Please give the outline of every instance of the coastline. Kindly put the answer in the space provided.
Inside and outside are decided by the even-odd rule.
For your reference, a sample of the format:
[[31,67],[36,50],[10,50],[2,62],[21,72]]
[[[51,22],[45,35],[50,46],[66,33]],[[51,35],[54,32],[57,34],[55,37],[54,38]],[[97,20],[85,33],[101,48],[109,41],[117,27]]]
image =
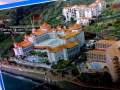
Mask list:
[[[24,73],[20,71],[14,70],[13,70],[6,68],[2,67],[1,69],[3,74],[4,73],[5,73],[9,75],[9,74],[16,77],[17,79],[17,76],[23,78],[30,80],[32,80],[34,84],[35,81],[37,84],[35,87],[36,88],[41,88],[42,85],[47,86],[51,88],[56,88],[54,89],[56,90],[56,89],[59,90],[72,90],[68,87],[66,88],[62,86],[71,85],[70,83],[66,82],[58,82],[60,81],[56,82],[54,82],[48,83],[50,82],[45,82],[45,81],[36,77],[36,75],[27,73],[28,72],[24,72]],[[74,85],[76,86],[72,85],[71,87],[75,88],[75,90],[79,90],[78,87],[79,86]],[[84,87],[79,87],[80,89]],[[51,90],[55,90],[53,89],[51,89]],[[87,90],[86,88],[85,90]]]
[[54,81],[56,82],[47,82],[39,77],[36,76],[39,76],[34,74],[36,73],[30,73],[17,70],[3,67],[0,68],[3,74],[4,74],[4,73],[12,76],[16,78],[18,77],[19,80],[19,76],[21,78],[29,81],[29,79],[31,83],[32,82],[36,84],[35,88],[34,86],[33,89],[34,90],[46,90],[48,89],[43,89],[46,87],[51,89],[49,90],[66,90],[62,88],[60,88],[60,84],[58,80],[58,82]]
[[[37,87],[41,87],[42,85],[50,87],[51,88],[56,88],[54,89],[57,90],[55,89],[60,90],[71,90],[68,86],[66,86],[70,84],[68,82],[64,83],[66,82],[62,81],[55,81],[47,82],[43,79],[41,78],[39,74],[37,74],[29,72],[21,71],[16,69],[5,67],[2,65],[1,69],[3,73],[5,72],[6,73],[14,75],[20,77],[18,76],[25,78],[26,78],[38,83],[39,84],[35,86]],[[85,87],[80,87],[76,85],[72,85],[72,87],[76,88],[76,90],[80,90],[75,87],[83,88]],[[68,88],[63,87],[64,85]],[[66,84],[66,83],[68,83],[68,84]],[[55,90],[53,89],[51,89],[53,90]]]
[[[7,73],[12,74],[16,76],[18,76],[29,79],[38,83],[40,83],[36,86],[40,88],[41,88],[45,86],[46,87],[50,87],[50,88],[54,87],[58,89],[57,90],[74,90],[75,87],[75,90],[84,90],[82,89],[86,90],[90,89],[95,90],[102,90],[100,89],[107,90],[120,90],[116,88],[115,89],[107,87],[99,87],[101,86],[97,87],[97,86],[86,85],[83,83],[79,84],[74,82],[68,81],[70,80],[64,80],[66,81],[62,80],[63,81],[57,80],[53,80],[52,78],[50,77],[47,77],[45,76],[46,74],[39,73],[35,72],[25,71],[27,70],[22,70],[22,67],[21,69],[13,66],[4,65],[0,65],[2,66],[0,67],[2,71]],[[50,89],[52,90],[56,90],[57,89]],[[51,78],[52,79],[52,80],[53,81],[49,80]],[[40,89],[36,89],[34,90],[38,90]]]
[[38,83],[39,84],[45,82],[44,80],[39,78],[38,76],[37,78],[37,75],[30,73],[16,70],[14,70],[7,68],[1,67],[1,71],[4,73],[6,73],[10,74],[14,76],[19,76],[33,81],[34,82]]
[[10,77],[22,80],[30,82],[36,85],[40,84],[31,78],[29,78],[19,75],[14,74],[16,73],[5,72],[7,71],[2,71],[2,74],[3,76],[6,75]]

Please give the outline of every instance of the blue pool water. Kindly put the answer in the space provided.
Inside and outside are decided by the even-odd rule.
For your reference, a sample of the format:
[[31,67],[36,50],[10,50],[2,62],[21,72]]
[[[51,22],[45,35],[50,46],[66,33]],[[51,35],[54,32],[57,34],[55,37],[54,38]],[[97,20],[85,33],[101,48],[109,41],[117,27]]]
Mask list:
[[95,62],[93,63],[91,63],[91,68],[96,70],[100,70],[102,68],[100,64]]

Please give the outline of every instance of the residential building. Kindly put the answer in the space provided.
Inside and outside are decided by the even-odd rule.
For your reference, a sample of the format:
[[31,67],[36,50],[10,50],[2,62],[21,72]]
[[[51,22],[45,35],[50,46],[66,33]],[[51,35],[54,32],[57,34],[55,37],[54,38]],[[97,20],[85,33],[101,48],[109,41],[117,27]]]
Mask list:
[[84,25],[88,25],[93,18],[94,17],[98,17],[106,7],[106,3],[105,0],[96,0],[96,1],[89,5],[77,5],[71,6],[69,5],[63,8],[63,15],[65,16],[66,20],[66,22],[71,21],[71,17],[72,18],[79,24]]
[[106,53],[106,50],[110,47],[115,43],[118,41],[110,40],[100,40],[96,42],[95,45],[95,49],[93,50],[88,51],[87,53],[87,57],[88,61],[97,61],[100,62],[98,61],[106,62],[106,55],[105,57]]
[[86,53],[87,55],[87,59],[88,61],[86,62],[88,66],[88,69],[93,70],[96,72],[103,71],[105,70],[103,69],[107,67],[108,71],[111,75],[114,82],[120,79],[120,41],[108,40],[100,40],[98,41],[97,41],[95,45],[95,49],[93,50],[91,50]]

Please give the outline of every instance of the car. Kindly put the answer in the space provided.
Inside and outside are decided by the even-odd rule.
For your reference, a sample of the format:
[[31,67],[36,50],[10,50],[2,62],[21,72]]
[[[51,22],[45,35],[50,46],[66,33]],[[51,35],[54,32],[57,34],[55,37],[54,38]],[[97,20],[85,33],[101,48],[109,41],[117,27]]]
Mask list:
[[89,40],[86,44],[86,49],[90,49],[94,47],[96,42],[96,40]]

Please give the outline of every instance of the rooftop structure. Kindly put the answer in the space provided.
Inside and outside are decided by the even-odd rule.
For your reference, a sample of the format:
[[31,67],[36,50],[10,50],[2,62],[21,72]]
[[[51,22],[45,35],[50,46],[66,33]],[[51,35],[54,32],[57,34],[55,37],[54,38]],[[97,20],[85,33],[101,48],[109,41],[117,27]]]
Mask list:
[[24,47],[22,48],[30,46],[32,43],[29,41],[20,41],[22,42],[15,43],[15,47]]

